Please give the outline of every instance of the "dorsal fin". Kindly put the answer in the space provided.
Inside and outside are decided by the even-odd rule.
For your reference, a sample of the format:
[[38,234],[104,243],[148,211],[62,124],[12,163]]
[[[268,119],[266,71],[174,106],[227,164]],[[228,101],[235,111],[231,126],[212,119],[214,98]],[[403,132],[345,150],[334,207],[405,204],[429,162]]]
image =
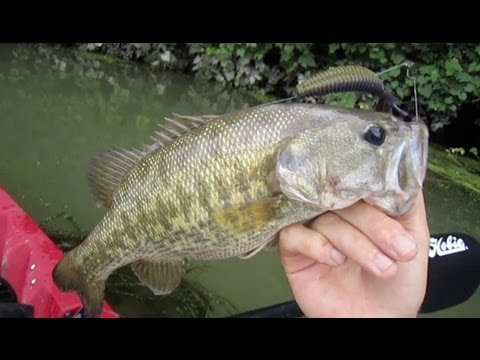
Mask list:
[[87,182],[96,202],[108,208],[111,206],[114,193],[131,169],[147,154],[171,142],[184,134],[210,120],[219,117],[216,115],[207,115],[198,117],[181,115],[174,113],[172,118],[165,118],[165,122],[158,124],[159,130],[155,131],[155,135],[151,137],[153,143],[144,146],[142,151],[136,149],[130,150],[119,148],[114,148],[106,150],[96,155],[91,159],[87,168]]
[[154,133],[156,134],[150,137],[154,142],[145,146],[144,151],[149,152],[166,145],[184,134],[201,125],[207,121],[219,117],[218,115],[192,116],[181,115],[174,112],[172,118],[166,117],[164,122],[157,125],[158,129]]
[[87,182],[96,202],[108,208],[110,208],[114,192],[123,181],[126,176],[133,167],[146,153],[140,151],[135,149],[131,150],[127,150],[122,148],[113,148],[104,151],[94,156],[90,161],[87,167]]

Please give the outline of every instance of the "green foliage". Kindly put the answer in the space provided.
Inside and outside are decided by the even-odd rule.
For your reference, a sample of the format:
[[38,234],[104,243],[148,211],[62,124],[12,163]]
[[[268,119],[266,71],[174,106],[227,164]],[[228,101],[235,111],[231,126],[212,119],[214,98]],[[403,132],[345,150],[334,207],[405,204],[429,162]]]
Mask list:
[[86,51],[103,53],[107,55],[112,59],[116,58],[140,61],[151,65],[154,67],[160,66],[164,69],[172,69],[176,68],[180,65],[185,65],[181,57],[179,59],[178,54],[182,54],[181,44],[159,43],[84,43],[82,44],[77,44],[81,49]]
[[[332,44],[329,49],[329,55],[337,59],[336,64],[347,64],[354,63],[366,66],[373,70],[378,72],[407,61],[413,63],[411,74],[416,77],[418,96],[419,102],[433,120],[431,129],[435,130],[448,123],[449,118],[455,117],[456,112],[462,103],[477,101],[480,93],[480,66],[478,58],[479,46],[475,44],[455,44],[451,43],[439,44],[359,44],[344,43],[340,44]],[[407,78],[405,70],[397,69],[382,75],[387,87],[406,103],[414,100],[413,81]]]
[[308,75],[310,71],[318,67],[318,62],[313,50],[314,44],[307,43],[291,44],[257,43],[198,43],[176,44],[150,44],[122,43],[98,44],[88,43],[78,45],[84,50],[103,53],[108,55],[125,59],[141,61],[148,64],[166,69],[172,69],[192,72],[197,76],[207,80],[212,80],[228,86],[256,91],[262,94],[279,95],[292,92],[288,89],[295,87],[299,76]]
[[193,58],[193,66],[191,70],[198,76],[235,87],[241,87],[257,91],[263,94],[268,93],[275,93],[281,88],[294,86],[298,75],[316,66],[315,58],[311,50],[311,44],[295,44],[249,43],[245,44],[235,43],[203,44],[187,44],[191,48],[189,53]]
[[191,44],[190,53],[193,57],[193,66],[192,70],[199,76],[208,79],[213,79],[223,84],[229,84],[238,87],[246,87],[254,85],[263,79],[266,68],[265,64],[262,60],[271,45],[267,44],[262,44],[258,46],[255,44],[244,44],[226,43],[217,45],[211,44]]
[[[126,59],[138,60],[165,69],[174,69],[193,73],[198,77],[218,82],[223,85],[240,88],[258,93],[283,97],[290,96],[298,82],[307,77],[330,66],[349,64],[363,65],[377,72],[383,71],[406,62],[412,63],[411,75],[415,76],[419,102],[431,121],[432,130],[436,130],[449,123],[463,103],[478,101],[480,90],[480,45],[465,43],[435,43],[431,44],[413,43],[336,43],[326,44],[304,43],[199,43],[176,44],[156,43],[126,43],[94,44],[78,44],[84,49]],[[413,80],[407,77],[407,70],[403,67],[381,74],[386,85],[402,102],[414,102]],[[377,99],[366,94],[347,93],[328,96],[321,101],[349,106],[372,107]]]

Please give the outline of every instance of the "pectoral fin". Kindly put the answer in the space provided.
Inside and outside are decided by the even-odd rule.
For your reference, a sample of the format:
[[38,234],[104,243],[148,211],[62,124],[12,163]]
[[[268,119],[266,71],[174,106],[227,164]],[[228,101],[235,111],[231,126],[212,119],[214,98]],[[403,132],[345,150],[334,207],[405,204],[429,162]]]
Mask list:
[[264,226],[275,219],[280,205],[283,198],[279,196],[279,197],[268,198],[246,203],[231,205],[216,212],[215,217],[217,224],[235,233],[239,233],[256,230]]
[[171,293],[180,284],[184,268],[184,264],[182,260],[175,261],[155,262],[142,260],[136,262],[131,265],[132,270],[140,281],[146,286],[150,288],[155,295],[165,295]]

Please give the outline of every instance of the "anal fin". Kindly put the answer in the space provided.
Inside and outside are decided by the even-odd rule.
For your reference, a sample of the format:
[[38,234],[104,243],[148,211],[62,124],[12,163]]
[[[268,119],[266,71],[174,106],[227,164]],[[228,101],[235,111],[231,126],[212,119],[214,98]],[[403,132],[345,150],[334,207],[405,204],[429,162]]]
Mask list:
[[184,266],[183,260],[167,261],[162,261],[154,262],[156,261],[139,260],[131,265],[131,269],[140,281],[146,286],[156,295],[165,295],[169,294],[180,284],[182,277]]

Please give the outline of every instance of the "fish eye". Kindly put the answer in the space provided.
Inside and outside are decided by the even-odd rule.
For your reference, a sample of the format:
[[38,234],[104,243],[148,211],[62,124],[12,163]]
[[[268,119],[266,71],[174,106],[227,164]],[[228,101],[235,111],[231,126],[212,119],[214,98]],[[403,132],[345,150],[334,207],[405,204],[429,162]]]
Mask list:
[[363,138],[369,143],[375,146],[379,146],[383,144],[384,140],[385,140],[386,134],[385,130],[381,127],[377,125],[372,125],[374,126],[369,127],[363,135]]

